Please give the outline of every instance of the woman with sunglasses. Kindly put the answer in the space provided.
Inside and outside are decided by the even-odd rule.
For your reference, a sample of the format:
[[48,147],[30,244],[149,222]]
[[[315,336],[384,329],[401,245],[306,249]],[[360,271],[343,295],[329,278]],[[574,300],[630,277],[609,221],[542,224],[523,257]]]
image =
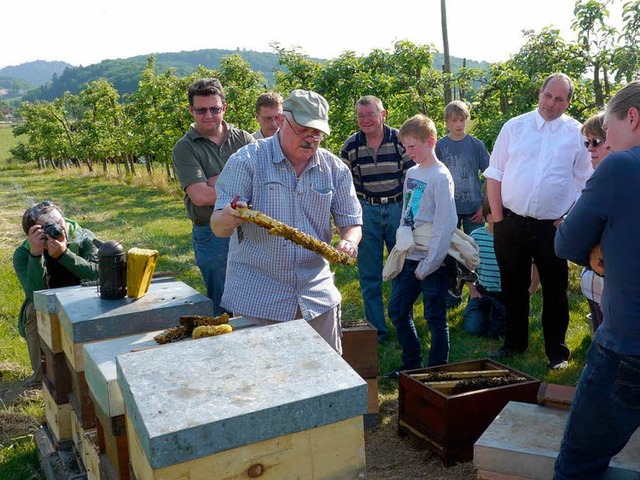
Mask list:
[[[581,277],[581,289],[583,294],[587,299],[590,311],[588,316],[592,337],[604,318],[600,306],[600,299],[605,279],[590,267],[586,267],[582,270]],[[606,133],[603,126],[604,118],[604,112],[601,112],[587,119],[582,126],[581,132],[587,139],[584,143],[591,156],[591,162],[594,169],[609,154],[610,148],[606,141]],[[594,256],[599,255],[600,248],[598,245],[594,250]]]
[[604,112],[601,112],[587,119],[582,126],[581,132],[587,139],[584,143],[591,156],[591,162],[594,170],[602,160],[608,155],[610,148],[606,141],[606,133],[603,127],[604,116]]

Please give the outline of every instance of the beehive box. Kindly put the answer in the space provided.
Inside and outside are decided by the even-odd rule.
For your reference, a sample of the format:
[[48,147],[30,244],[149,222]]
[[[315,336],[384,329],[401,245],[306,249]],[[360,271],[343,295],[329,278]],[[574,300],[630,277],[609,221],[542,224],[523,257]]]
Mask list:
[[43,362],[43,381],[47,386],[57,404],[69,403],[68,397],[72,387],[72,382],[71,375],[66,363],[66,358],[63,352],[53,353],[45,342],[41,340],[41,351]]
[[342,339],[343,357],[356,372],[364,379],[373,378],[377,378],[379,373],[377,331],[371,324],[364,320],[347,321],[343,320],[341,325],[343,334]]
[[106,300],[99,297],[95,287],[70,287],[56,295],[57,303],[57,313],[61,327],[60,331],[62,347],[72,369],[77,372],[84,371],[82,348],[87,343],[161,329],[176,325],[180,315],[212,315],[212,301],[181,281],[153,283],[145,296],[139,299],[126,298],[115,300]]
[[182,282],[166,281],[152,283],[149,293],[141,299],[104,300],[100,298],[95,287],[68,287],[34,292],[34,304],[38,317],[38,329],[44,344],[50,349],[54,366],[60,365],[59,353],[64,352],[66,368],[47,369],[47,374],[55,374],[55,378],[44,377],[48,388],[47,418],[56,441],[66,440],[71,429],[69,422],[69,411],[74,409],[84,428],[90,428],[96,424],[83,372],[82,346],[89,343],[115,337],[164,328],[176,325],[180,315],[193,314],[211,315],[213,309],[211,300]]
[[124,400],[131,467],[137,480],[166,479],[256,478],[267,471],[270,478],[327,478],[356,479],[365,478],[364,436],[362,415],[366,412],[367,385],[364,381],[305,321],[293,321],[269,326],[240,330],[225,335],[172,344],[117,356],[118,383]]
[[[411,433],[426,439],[446,465],[471,460],[473,456],[473,445],[506,404],[511,400],[535,404],[541,381],[497,362],[487,359],[481,359],[410,371],[401,373],[399,379],[399,398],[398,427],[401,434]],[[490,387],[458,394],[452,394],[443,389],[435,388],[418,379],[421,375],[437,372],[447,373],[476,371],[506,371],[508,376],[521,378],[523,380],[509,385]]]
[[364,418],[365,429],[377,426],[379,409],[378,394],[378,376],[379,372],[377,330],[364,319],[351,321],[343,320],[341,324],[342,334],[343,359],[368,383],[368,408]]
[[[129,479],[129,460],[124,413],[124,405],[120,389],[117,382],[116,359],[117,355],[134,351],[139,351],[150,348],[160,347],[153,338],[163,330],[159,330],[87,344],[83,346],[83,361],[85,369],[84,373],[92,402],[95,407],[95,413],[97,421],[99,451],[102,455],[102,463],[108,462],[104,469],[114,473],[109,477],[124,480]],[[246,328],[253,325],[244,318],[234,317],[228,322],[236,329]]]
[[[509,402],[477,441],[474,447],[474,465],[478,472],[478,480],[547,480],[553,478],[555,462],[558,454],[569,410],[518,402]],[[640,430],[632,436],[623,450],[613,458],[608,469],[603,476],[603,480],[637,480],[640,469]]]
[[66,441],[71,440],[71,430],[70,407],[70,403],[57,403],[47,384],[43,382],[43,396],[45,416],[48,427],[53,440],[57,444]]
[[56,300],[56,293],[64,289],[52,289],[34,292],[34,307],[36,311],[37,324],[38,332],[43,342],[48,346],[52,353],[61,353],[62,349],[60,333],[60,325],[58,317],[56,313],[58,308]]

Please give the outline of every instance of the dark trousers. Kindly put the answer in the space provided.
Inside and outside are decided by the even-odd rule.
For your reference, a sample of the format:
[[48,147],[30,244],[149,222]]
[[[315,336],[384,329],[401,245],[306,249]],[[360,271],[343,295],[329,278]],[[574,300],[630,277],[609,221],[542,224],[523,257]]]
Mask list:
[[532,258],[535,263],[539,273],[543,296],[542,323],[546,355],[550,361],[568,360],[569,350],[565,342],[569,319],[567,292],[568,284],[568,266],[566,260],[559,259],[555,254],[554,243],[556,228],[551,220],[540,220],[520,216],[506,210],[504,220],[494,225],[494,246],[501,277],[502,292],[505,300],[507,323],[504,345],[506,349],[516,352],[522,352],[528,348],[529,302],[529,288],[531,280]]

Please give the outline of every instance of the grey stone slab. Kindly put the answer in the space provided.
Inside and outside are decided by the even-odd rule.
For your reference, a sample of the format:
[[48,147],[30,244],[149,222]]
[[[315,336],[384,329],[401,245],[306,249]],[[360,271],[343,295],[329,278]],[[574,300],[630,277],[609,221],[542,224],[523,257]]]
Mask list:
[[[568,414],[568,410],[510,401],[474,445],[474,465],[477,469],[509,475],[515,475],[534,480],[547,480],[553,477],[554,466],[559,450]],[[602,480],[638,480],[640,469],[640,432],[636,432],[627,445],[618,455],[613,458]]]
[[144,296],[138,299],[127,298],[114,300],[107,300],[100,298],[95,287],[70,287],[56,291],[57,312],[61,326],[74,344],[129,335],[142,332],[162,329],[178,325],[180,315],[213,315],[212,301],[181,281],[151,283],[149,290]]
[[[95,407],[101,410],[105,416],[113,418],[125,414],[122,396],[117,382],[116,359],[117,355],[134,351],[139,351],[143,349],[161,347],[153,338],[163,330],[149,332],[84,344],[83,349],[83,359],[85,379],[96,403]],[[236,329],[254,327],[245,317],[234,317],[228,322]]]
[[70,287],[65,288],[35,291],[33,295],[34,299],[34,308],[39,311],[45,313],[51,314],[55,314],[57,311],[56,291],[62,291]]
[[116,360],[118,380],[128,416],[134,427],[151,467],[155,469],[207,456],[230,449],[363,415],[367,409],[367,384],[304,320],[261,327],[242,329],[229,334],[167,345],[163,347],[118,355]]
[[153,338],[163,330],[149,332],[86,344],[83,347],[84,372],[86,381],[95,401],[95,406],[107,416],[112,418],[124,414],[124,406],[120,389],[117,383],[116,358],[118,354],[125,353],[144,348],[160,347]]

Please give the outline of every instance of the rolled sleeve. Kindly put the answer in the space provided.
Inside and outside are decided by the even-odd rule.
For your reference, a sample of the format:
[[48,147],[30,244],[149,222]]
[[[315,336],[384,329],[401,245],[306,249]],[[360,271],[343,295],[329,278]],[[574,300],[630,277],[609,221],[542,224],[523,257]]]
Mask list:
[[337,227],[341,227],[359,225],[363,225],[362,213],[362,209],[356,195],[355,189],[350,171],[345,168],[340,168],[337,177],[337,189],[336,198],[334,203],[335,207],[331,210],[334,222]]
[[489,160],[489,165],[483,173],[484,177],[493,179],[497,181],[502,182],[505,169],[509,156],[508,148],[510,136],[509,129],[509,124],[505,124],[501,130],[497,138]]

